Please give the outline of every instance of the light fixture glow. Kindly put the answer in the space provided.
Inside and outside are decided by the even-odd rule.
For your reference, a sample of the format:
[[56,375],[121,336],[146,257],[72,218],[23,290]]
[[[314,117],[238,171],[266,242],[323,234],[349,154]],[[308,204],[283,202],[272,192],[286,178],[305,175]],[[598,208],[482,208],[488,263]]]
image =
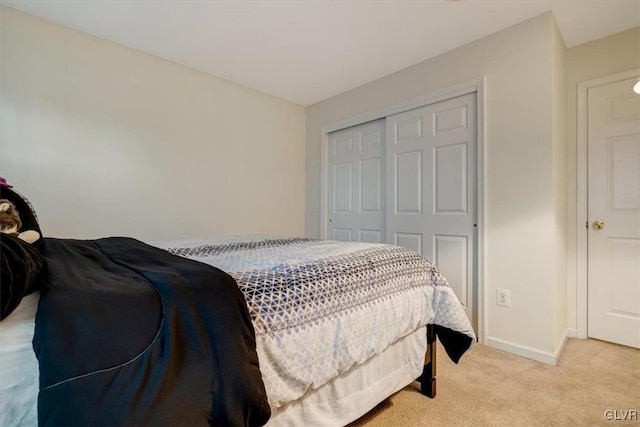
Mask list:
[[640,80],[637,82],[636,82],[633,88],[633,91],[638,94],[640,94]]

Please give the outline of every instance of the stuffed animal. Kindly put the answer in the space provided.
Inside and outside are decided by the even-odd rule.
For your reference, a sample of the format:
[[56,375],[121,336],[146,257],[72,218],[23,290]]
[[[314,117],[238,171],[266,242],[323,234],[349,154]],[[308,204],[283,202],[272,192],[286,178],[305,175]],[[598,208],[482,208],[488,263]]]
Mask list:
[[22,226],[22,222],[14,204],[10,201],[5,199],[0,199],[0,232],[19,238],[28,243],[32,243],[36,241],[40,238],[40,232],[33,230],[27,230],[19,232]]

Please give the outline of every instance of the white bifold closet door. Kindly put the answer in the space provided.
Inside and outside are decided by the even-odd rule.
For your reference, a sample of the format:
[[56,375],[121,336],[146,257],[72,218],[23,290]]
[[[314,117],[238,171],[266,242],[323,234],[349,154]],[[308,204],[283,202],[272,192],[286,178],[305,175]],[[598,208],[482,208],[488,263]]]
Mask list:
[[477,162],[476,109],[476,94],[472,93],[387,117],[386,126],[386,242],[409,248],[419,253],[436,264],[447,279],[467,311],[469,318],[475,320],[473,313],[475,281],[474,269],[475,259],[477,205],[476,176]]
[[476,94],[472,93],[397,114],[375,121],[334,132],[329,135],[328,218],[328,238],[333,240],[396,244],[416,251],[437,265],[443,273],[465,308],[475,329],[478,323],[473,309],[477,305],[475,266],[476,261],[477,175]]
[[384,223],[384,206],[385,202],[384,185],[384,152],[385,120],[382,119],[335,132],[330,134],[329,159],[329,210],[328,239],[343,241],[358,241],[374,243],[381,243],[385,242]]

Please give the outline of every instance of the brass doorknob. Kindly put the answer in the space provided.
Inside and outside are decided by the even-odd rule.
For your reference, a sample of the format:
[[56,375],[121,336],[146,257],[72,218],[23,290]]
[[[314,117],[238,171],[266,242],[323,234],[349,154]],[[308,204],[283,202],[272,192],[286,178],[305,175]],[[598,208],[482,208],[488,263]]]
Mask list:
[[592,226],[594,230],[598,230],[598,231],[603,229],[604,227],[604,222],[599,220],[593,222]]

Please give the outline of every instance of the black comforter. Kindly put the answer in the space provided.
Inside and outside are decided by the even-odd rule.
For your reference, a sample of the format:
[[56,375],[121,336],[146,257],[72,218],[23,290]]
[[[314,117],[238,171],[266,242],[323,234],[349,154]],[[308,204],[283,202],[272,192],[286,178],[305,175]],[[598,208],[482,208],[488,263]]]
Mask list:
[[47,239],[43,252],[47,264],[45,284],[36,319],[34,346],[40,367],[39,425],[142,426],[262,425],[268,420],[270,413],[255,351],[255,336],[244,298],[233,279],[221,270],[170,254],[132,239],[110,238],[91,241]]

